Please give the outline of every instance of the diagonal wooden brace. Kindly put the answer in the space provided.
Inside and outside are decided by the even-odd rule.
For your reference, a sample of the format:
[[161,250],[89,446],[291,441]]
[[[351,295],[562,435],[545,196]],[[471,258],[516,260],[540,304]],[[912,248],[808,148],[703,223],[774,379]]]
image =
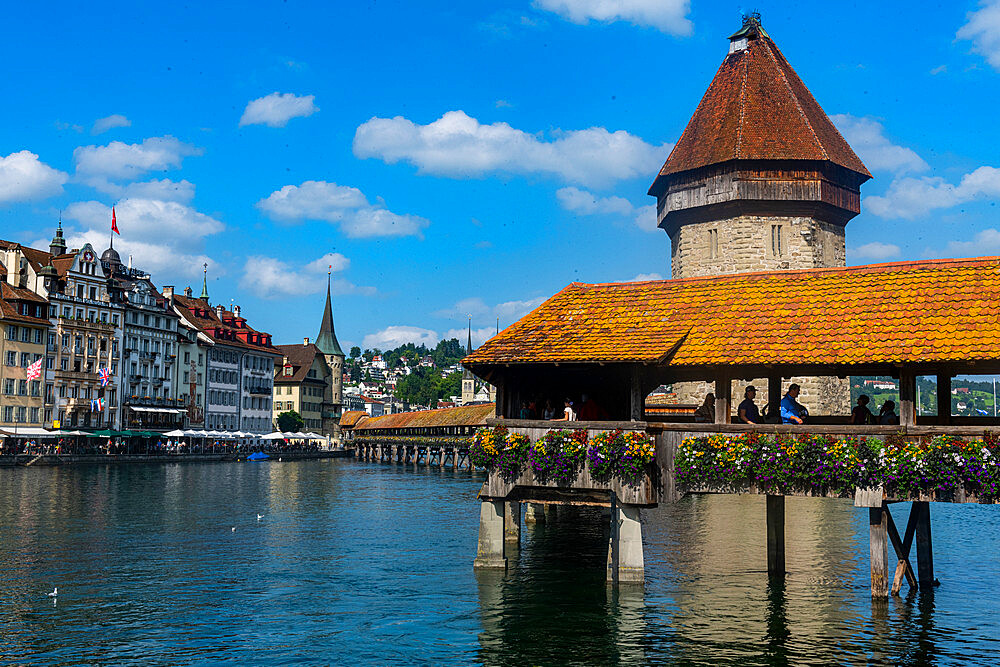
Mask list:
[[904,538],[901,540],[887,504],[883,507],[887,517],[888,535],[898,560],[897,566],[894,576],[891,591],[891,595],[898,596],[902,585],[902,581],[904,577],[911,588],[917,588],[917,579],[908,558],[917,522],[917,510],[916,505],[912,506],[910,512]]

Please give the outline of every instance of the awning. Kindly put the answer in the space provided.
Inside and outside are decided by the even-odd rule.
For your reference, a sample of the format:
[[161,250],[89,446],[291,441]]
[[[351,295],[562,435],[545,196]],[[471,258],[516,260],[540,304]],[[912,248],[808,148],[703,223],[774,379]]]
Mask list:
[[56,431],[51,431],[38,427],[17,427],[16,429],[12,428],[5,429],[3,433],[10,437],[44,438],[47,437],[61,437],[63,433]]
[[150,413],[173,414],[177,415],[186,414],[187,410],[167,408],[136,406],[131,406],[130,404],[129,408],[135,412]]

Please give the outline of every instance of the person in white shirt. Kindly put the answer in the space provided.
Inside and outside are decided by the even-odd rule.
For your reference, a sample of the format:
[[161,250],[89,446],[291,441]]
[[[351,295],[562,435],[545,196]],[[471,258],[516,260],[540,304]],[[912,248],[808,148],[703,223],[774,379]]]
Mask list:
[[571,399],[567,397],[564,400],[564,415],[561,417],[553,421],[576,421],[577,417],[575,410],[573,408],[573,404]]

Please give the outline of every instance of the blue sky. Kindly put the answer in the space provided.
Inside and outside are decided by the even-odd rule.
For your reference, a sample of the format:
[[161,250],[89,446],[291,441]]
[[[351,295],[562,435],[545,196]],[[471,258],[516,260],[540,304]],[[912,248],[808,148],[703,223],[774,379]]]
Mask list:
[[[75,4],[7,7],[0,131],[0,235],[26,243],[48,242],[61,210],[70,241],[106,248],[111,205],[115,205],[122,235],[115,243],[161,285],[200,286],[202,264],[207,263],[213,301],[239,304],[254,326],[274,333],[277,342],[295,342],[318,331],[327,266],[333,263],[337,330],[343,343],[385,347],[407,340],[431,342],[462,329],[471,313],[477,341],[574,280],[593,282],[670,275],[667,234],[654,228],[647,189],[727,52],[727,36],[740,26],[743,3],[670,0],[527,0],[504,2],[289,2],[173,6],[102,3],[100,10]],[[754,3],[766,29],[876,177],[862,188],[864,212],[848,226],[848,263],[1000,253],[1000,168],[995,103],[1000,97],[1000,3]]]

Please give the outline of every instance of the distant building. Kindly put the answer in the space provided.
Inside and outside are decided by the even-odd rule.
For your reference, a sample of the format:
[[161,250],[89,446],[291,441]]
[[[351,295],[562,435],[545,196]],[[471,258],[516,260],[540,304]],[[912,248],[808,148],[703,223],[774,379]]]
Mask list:
[[328,394],[331,376],[324,356],[317,346],[306,338],[302,344],[276,346],[283,356],[275,368],[274,385],[273,419],[276,423],[277,418],[281,413],[294,410],[303,418],[305,430],[325,434],[333,435],[324,431],[324,397]]
[[43,391],[43,379],[27,379],[27,368],[45,356],[50,323],[47,318],[48,306],[44,299],[27,288],[8,283],[4,274],[0,287],[0,394],[2,401],[0,412],[0,428],[13,432],[19,427],[42,427],[44,422]]

